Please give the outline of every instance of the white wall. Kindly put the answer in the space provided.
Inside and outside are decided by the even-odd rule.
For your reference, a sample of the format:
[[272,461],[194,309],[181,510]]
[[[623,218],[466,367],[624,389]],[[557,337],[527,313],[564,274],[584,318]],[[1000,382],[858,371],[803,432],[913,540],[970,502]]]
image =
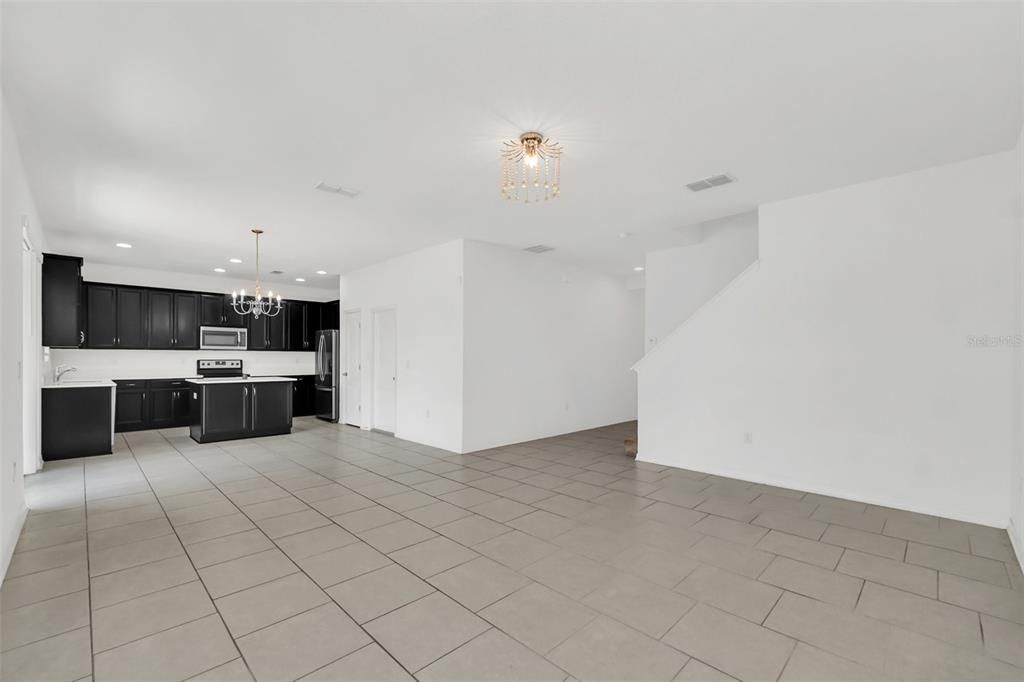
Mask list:
[[544,255],[537,255],[468,239],[465,244],[464,450],[472,451],[635,419],[636,411],[636,383],[631,367],[643,353],[643,292],[627,289],[622,280],[563,263]]
[[[1008,530],[1015,549],[1018,561],[1024,570],[1024,346],[1017,351],[1016,384],[1016,447],[1013,472],[1010,478],[1011,486],[1011,520]],[[1018,268],[1016,284],[1018,299],[1017,333],[1024,335],[1024,128],[1023,126],[1015,149],[1016,183],[1019,190],[1017,207],[1018,217]],[[1022,29],[1024,29],[1024,16],[1022,16]]]
[[[254,293],[254,280],[250,279],[213,276],[93,263],[86,261],[82,267],[83,280],[126,285],[190,290],[195,291],[229,293],[236,290],[246,289],[247,293]],[[318,288],[296,283],[264,282],[264,286],[290,299],[316,301],[332,301],[337,299],[338,292],[336,287],[326,288]]]
[[645,349],[649,350],[694,313],[757,258],[757,212],[753,211],[689,227],[686,232],[692,236],[692,243],[683,246],[647,253],[645,265]]
[[197,359],[242,359],[245,373],[258,376],[279,375],[288,376],[314,373],[315,353],[309,352],[207,350],[203,351],[73,349],[50,349],[50,364],[53,369],[62,364],[77,368],[76,372],[68,375],[67,379],[121,379],[176,378],[196,376]]
[[23,310],[24,299],[22,258],[23,226],[27,227],[30,240],[37,251],[47,247],[32,196],[25,175],[14,127],[4,103],[0,101],[0,157],[2,165],[2,185],[0,189],[0,283],[2,295],[0,299],[0,580],[6,570],[26,513],[23,474],[23,423],[37,423],[38,401],[23,401],[23,392],[37,396],[39,377],[33,368],[22,373],[23,348],[26,338],[31,342],[31,332],[24,327]]
[[639,364],[639,459],[1005,527],[1011,511],[1008,485],[1013,447],[1015,360],[1018,351],[1011,342],[972,346],[970,337],[1001,337],[1016,334],[1017,182],[1014,153],[1003,153],[763,206],[760,210],[759,265],[750,269],[718,298],[663,341]]
[[397,335],[397,437],[457,452],[462,452],[463,428],[462,402],[463,386],[463,243],[457,240],[386,261],[342,276],[340,286],[342,318],[347,311],[360,311],[362,316],[362,427],[369,428],[372,423],[372,333],[371,314],[374,309],[393,306],[396,311]]

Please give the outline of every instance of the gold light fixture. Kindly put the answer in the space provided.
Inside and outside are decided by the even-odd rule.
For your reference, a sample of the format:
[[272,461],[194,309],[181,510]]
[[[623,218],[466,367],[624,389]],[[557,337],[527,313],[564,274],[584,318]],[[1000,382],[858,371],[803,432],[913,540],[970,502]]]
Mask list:
[[507,200],[528,203],[557,198],[560,194],[560,161],[562,150],[560,144],[551,140],[536,132],[526,132],[520,136],[519,141],[511,140],[504,142],[502,196]]
[[264,230],[256,228],[250,231],[256,236],[256,271],[255,294],[248,297],[244,289],[239,293],[233,291],[231,295],[233,310],[240,316],[252,315],[254,319],[262,316],[273,317],[279,314],[283,308],[280,294],[275,298],[273,291],[268,291],[265,296],[261,291],[260,272],[259,240]]

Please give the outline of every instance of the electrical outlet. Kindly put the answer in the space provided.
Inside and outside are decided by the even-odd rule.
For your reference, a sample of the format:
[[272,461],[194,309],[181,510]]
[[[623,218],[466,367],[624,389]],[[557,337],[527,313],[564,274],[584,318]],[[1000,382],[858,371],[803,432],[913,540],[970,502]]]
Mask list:
[[564,405],[565,411],[569,411],[569,402],[567,401],[565,401]]
[[747,444],[752,444],[753,442],[753,433],[750,431],[746,431],[744,434],[744,442]]
[[426,408],[425,413],[426,418],[430,419],[431,414],[429,409],[427,409]]

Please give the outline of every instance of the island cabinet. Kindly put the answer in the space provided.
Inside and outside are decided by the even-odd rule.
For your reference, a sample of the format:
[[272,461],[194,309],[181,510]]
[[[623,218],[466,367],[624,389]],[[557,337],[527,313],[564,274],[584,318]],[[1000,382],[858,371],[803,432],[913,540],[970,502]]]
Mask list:
[[201,443],[290,433],[292,424],[292,379],[281,378],[277,380],[245,381],[191,380],[190,432],[193,439]]

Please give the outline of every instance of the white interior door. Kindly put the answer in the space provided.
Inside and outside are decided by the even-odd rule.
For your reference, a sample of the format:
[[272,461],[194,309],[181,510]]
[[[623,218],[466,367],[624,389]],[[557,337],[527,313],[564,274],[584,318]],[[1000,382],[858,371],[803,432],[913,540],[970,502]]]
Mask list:
[[345,362],[342,379],[343,403],[343,409],[342,422],[356,426],[361,426],[361,314],[358,310],[344,313],[344,352]]
[[394,309],[374,311],[373,319],[373,429],[394,433],[396,428],[397,373],[396,338],[396,317]]
[[39,388],[39,372],[38,364],[41,345],[38,336],[38,328],[41,318],[39,301],[40,297],[40,265],[26,234],[23,238],[22,265],[23,309],[23,353],[20,370],[23,393],[22,402],[23,426],[23,474],[33,474],[41,468],[40,429],[39,419],[41,398]]

